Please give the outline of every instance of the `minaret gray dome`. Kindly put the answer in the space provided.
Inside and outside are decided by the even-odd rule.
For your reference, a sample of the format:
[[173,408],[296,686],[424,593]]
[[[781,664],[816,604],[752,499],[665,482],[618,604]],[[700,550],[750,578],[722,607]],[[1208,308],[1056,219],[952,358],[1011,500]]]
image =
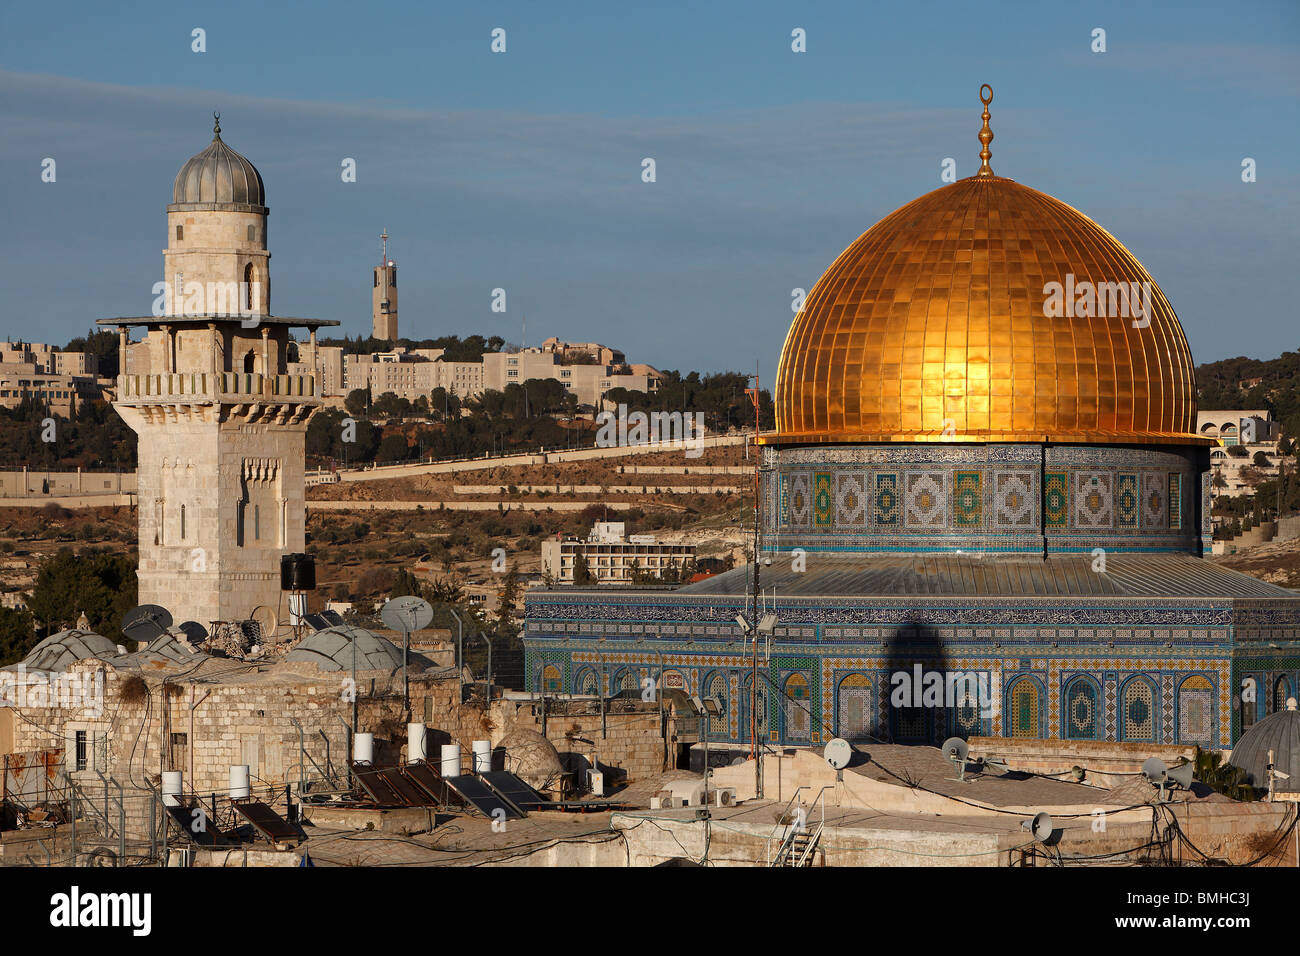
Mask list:
[[181,169],[174,182],[173,204],[236,204],[260,207],[265,207],[264,184],[258,171],[247,159],[224,143],[220,135],[219,114],[214,114],[215,119],[213,140],[207,148],[190,158]]

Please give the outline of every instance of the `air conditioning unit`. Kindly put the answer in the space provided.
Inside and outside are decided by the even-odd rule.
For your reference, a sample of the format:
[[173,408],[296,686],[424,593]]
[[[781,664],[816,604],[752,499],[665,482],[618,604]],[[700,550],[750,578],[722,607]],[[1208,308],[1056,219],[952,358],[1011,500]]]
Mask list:
[[588,787],[591,794],[595,796],[605,796],[604,781],[604,775],[602,771],[594,770],[588,770]]
[[655,810],[668,809],[673,806],[671,791],[663,790],[652,795],[649,803],[650,809]]
[[714,799],[714,805],[718,807],[730,807],[736,805],[736,790],[733,788],[720,788],[713,791]]

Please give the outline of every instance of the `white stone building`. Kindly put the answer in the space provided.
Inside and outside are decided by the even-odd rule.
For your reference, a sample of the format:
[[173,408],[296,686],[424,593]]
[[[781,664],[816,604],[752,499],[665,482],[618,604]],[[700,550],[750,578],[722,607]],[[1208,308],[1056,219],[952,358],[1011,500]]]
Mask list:
[[[1197,429],[1199,434],[1219,440],[1220,445],[1211,450],[1212,495],[1253,495],[1254,485],[1250,480],[1252,476],[1270,480],[1278,476],[1283,457],[1278,449],[1282,434],[1281,426],[1268,410],[1215,410],[1198,412]],[[1256,455],[1262,453],[1264,458],[1257,462]]]
[[586,540],[570,537],[541,541],[541,558],[543,571],[555,584],[574,584],[574,569],[581,554],[594,583],[631,583],[638,572],[675,581],[683,569],[694,563],[696,548],[694,544],[658,542],[653,535],[626,535],[624,522],[596,522]]

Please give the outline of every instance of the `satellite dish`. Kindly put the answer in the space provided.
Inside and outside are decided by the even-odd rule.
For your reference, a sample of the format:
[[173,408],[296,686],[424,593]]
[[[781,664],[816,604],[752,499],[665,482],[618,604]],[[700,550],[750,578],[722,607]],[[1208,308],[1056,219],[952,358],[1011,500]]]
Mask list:
[[1192,783],[1194,778],[1194,765],[1189,762],[1169,770],[1167,773],[1167,780],[1176,784],[1183,789],[1190,789]]
[[250,635],[246,627],[244,632],[255,643],[274,641],[274,636],[278,623],[278,618],[274,610],[266,606],[259,606],[254,609],[248,618],[257,627],[257,633]]
[[1022,829],[1029,830],[1037,841],[1045,843],[1052,835],[1054,831],[1054,822],[1047,812],[1039,812],[1030,820],[1022,821]]
[[121,625],[122,632],[131,639],[143,644],[148,644],[166,632],[173,624],[173,619],[169,611],[157,605],[141,605],[130,610],[123,617]]
[[1011,772],[1010,766],[1006,763],[995,758],[989,757],[984,757],[980,759],[981,767],[981,773],[987,774],[994,773],[1001,775],[1007,774]]
[[841,770],[847,767],[852,757],[852,748],[848,741],[841,738],[834,738],[825,745],[824,752],[824,758],[831,767],[837,770]]
[[179,629],[184,633],[187,640],[192,644],[196,644],[201,643],[207,639],[209,635],[207,628],[195,621],[186,621],[179,625]]
[[1168,773],[1167,765],[1158,757],[1152,757],[1144,761],[1141,772],[1148,781],[1154,785],[1158,786],[1165,783]]
[[966,767],[966,759],[969,754],[969,747],[965,740],[958,737],[951,737],[946,740],[941,747],[941,751],[945,758],[952,762],[957,773],[956,780],[963,781]]
[[408,595],[394,598],[388,601],[381,610],[381,618],[386,626],[394,631],[409,633],[423,629],[433,620],[433,607],[426,601],[418,597]]

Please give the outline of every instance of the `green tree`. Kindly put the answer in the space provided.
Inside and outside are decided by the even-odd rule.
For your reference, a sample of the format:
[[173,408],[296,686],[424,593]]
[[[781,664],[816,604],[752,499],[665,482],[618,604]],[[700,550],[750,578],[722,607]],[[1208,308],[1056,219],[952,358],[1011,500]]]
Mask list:
[[368,387],[351,390],[344,400],[345,409],[353,416],[361,416],[367,412],[370,405],[370,392]]
[[135,562],[128,556],[97,549],[87,549],[77,554],[67,547],[61,549],[42,566],[27,603],[33,617],[44,629],[45,635],[73,626],[79,614],[84,611],[94,632],[118,641],[128,640],[119,631],[123,615],[137,604],[137,586]]
[[1246,773],[1242,769],[1223,762],[1221,754],[1215,751],[1204,751],[1197,746],[1194,756],[1194,778],[1217,792],[1236,800],[1251,801],[1258,799],[1258,795],[1254,788],[1245,782]]
[[37,642],[32,615],[25,609],[0,608],[0,666],[15,663],[23,659]]
[[575,556],[573,572],[575,585],[587,585],[592,583],[593,579],[585,556],[580,550]]

